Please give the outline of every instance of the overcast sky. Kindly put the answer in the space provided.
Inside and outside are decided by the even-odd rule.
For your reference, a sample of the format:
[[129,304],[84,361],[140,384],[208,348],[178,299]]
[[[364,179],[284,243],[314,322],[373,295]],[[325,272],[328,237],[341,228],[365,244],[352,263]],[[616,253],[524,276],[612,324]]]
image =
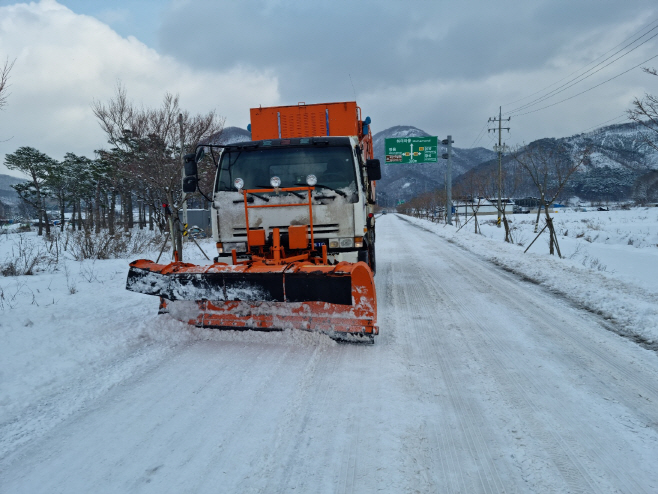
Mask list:
[[[658,78],[642,73],[641,66],[658,67],[658,32],[658,3],[654,0],[497,0],[177,0],[69,0],[22,3],[0,0],[0,61],[15,59],[7,105],[0,115],[0,159],[22,146],[32,146],[58,160],[67,152],[93,157],[94,150],[105,146],[105,139],[91,111],[92,101],[108,101],[120,80],[134,103],[157,107],[167,91],[179,95],[183,107],[199,114],[213,109],[226,119],[226,126],[247,127],[250,107],[353,100],[372,118],[373,133],[395,125],[413,125],[441,138],[451,133],[456,147],[493,146],[495,135],[487,132],[487,118],[497,116],[499,106],[511,120],[502,138],[511,146],[539,138],[568,136],[625,120],[624,113],[637,95],[658,94]],[[0,173],[8,173],[1,163]]]

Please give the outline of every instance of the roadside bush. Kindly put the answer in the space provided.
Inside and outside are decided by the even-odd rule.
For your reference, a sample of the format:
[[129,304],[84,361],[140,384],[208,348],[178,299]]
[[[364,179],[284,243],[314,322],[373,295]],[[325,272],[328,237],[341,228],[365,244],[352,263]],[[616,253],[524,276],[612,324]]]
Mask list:
[[93,234],[81,231],[79,232],[67,232],[65,241],[66,249],[76,260],[81,261],[87,259],[108,259],[124,257],[156,249],[161,246],[163,239],[161,235],[143,231],[128,233],[118,233],[112,236],[106,233]]
[[59,256],[58,247],[52,248],[53,242],[43,242],[43,239],[35,239],[19,234],[13,241],[10,254],[0,264],[0,275],[7,276],[33,275],[35,272],[45,270],[57,264]]

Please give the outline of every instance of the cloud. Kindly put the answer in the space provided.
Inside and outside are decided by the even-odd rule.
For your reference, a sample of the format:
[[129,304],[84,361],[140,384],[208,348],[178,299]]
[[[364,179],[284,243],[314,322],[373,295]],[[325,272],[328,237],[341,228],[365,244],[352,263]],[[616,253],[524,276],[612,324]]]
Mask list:
[[[150,106],[159,105],[165,92],[179,93],[183,107],[201,114],[213,109],[227,118],[227,125],[246,127],[252,106],[355,100],[373,120],[373,132],[402,124],[414,125],[434,135],[452,134],[458,146],[490,145],[493,134],[485,132],[487,118],[496,115],[501,104],[504,112],[533,99],[530,95],[564,79],[648,24],[656,16],[655,0],[627,0],[621,12],[616,2],[605,0],[596,3],[567,0],[538,0],[533,2],[474,0],[469,1],[387,0],[172,0],[149,18],[161,20],[155,36],[146,28],[138,33],[146,39],[158,39],[157,51],[129,35],[124,37],[95,17],[76,14],[53,0],[0,7],[0,61],[17,58],[11,77],[11,92],[6,109],[0,113],[0,142],[0,157],[28,144],[58,159],[68,151],[89,156],[106,143],[89,107],[94,100],[108,101],[120,79],[134,102]],[[638,69],[570,101],[532,114],[512,117],[508,144],[574,134],[622,114],[634,97],[655,92],[654,79]],[[599,83],[655,54],[658,38],[562,95],[566,97]],[[135,26],[143,2],[112,6],[96,15],[118,29],[120,25]]]
[[[270,71],[278,77],[282,103],[357,100],[365,113],[373,117],[373,131],[404,123],[417,126],[431,133],[460,135],[460,145],[471,145],[489,117],[498,112],[498,106],[518,99],[563,78],[616,45],[656,17],[655,0],[627,0],[621,12],[615,2],[604,0],[595,3],[569,0],[537,0],[532,2],[475,0],[465,1],[389,0],[330,1],[314,0],[212,0],[173,4],[164,15],[158,42],[163,52],[196,66],[229,67],[237,64]],[[542,137],[568,135],[622,113],[632,100],[620,103],[619,95],[653,82],[639,71],[582,97],[573,104],[565,104],[518,120],[512,136],[522,142]],[[647,58],[658,44],[654,41],[577,88],[585,89]]]
[[[227,125],[247,126],[250,106],[256,93],[262,104],[275,104],[279,102],[278,78],[272,71],[234,64],[226,68],[192,68],[170,56],[162,55],[131,36],[124,38],[96,18],[76,14],[53,0],[43,0],[39,3],[17,4],[0,8],[0,56],[16,59],[10,78],[10,93],[5,111],[0,112],[0,141],[0,159],[22,146],[31,146],[59,160],[67,151],[92,157],[93,151],[105,145],[105,139],[90,109],[94,100],[105,101],[112,97],[117,81],[121,81],[133,102],[158,107],[166,91],[180,94],[181,105],[192,112],[205,113],[213,109],[227,118]],[[0,173],[6,173],[5,165],[0,165]]]

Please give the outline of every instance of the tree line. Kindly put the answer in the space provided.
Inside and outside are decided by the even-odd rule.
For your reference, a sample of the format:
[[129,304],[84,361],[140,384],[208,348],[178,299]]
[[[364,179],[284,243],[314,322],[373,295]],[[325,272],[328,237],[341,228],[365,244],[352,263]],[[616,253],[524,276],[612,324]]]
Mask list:
[[[139,107],[129,101],[125,88],[119,84],[113,97],[107,102],[93,101],[92,110],[107,138],[108,147],[95,150],[93,159],[68,152],[60,162],[32,147],[22,147],[5,157],[5,165],[11,170],[19,171],[27,176],[27,181],[13,186],[22,200],[32,208],[38,219],[38,234],[50,234],[51,226],[48,214],[48,204],[57,203],[59,226],[63,231],[65,210],[71,212],[71,228],[97,233],[105,229],[113,236],[120,225],[127,232],[135,226],[134,212],[137,208],[139,227],[154,229],[154,225],[162,231],[169,229],[175,239],[174,227],[179,220],[178,211],[184,199],[181,183],[184,154],[193,152],[198,144],[220,138],[224,120],[213,111],[194,115],[180,108],[179,97],[166,93],[160,107],[155,108]],[[200,169],[201,187],[210,187],[214,173],[213,165],[201,165]]]

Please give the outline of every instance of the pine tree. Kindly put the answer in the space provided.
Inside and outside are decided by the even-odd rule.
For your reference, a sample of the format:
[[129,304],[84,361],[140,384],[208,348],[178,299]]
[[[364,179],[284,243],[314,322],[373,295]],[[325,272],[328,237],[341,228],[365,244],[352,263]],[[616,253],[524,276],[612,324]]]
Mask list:
[[46,235],[50,235],[50,227],[46,209],[46,199],[50,193],[49,180],[57,163],[56,161],[45,154],[31,147],[21,147],[14,153],[6,155],[4,164],[8,169],[22,172],[29,177],[27,182],[19,184],[12,185],[21,199],[36,209],[39,215],[38,232],[39,236],[43,234],[43,225],[45,222]]

